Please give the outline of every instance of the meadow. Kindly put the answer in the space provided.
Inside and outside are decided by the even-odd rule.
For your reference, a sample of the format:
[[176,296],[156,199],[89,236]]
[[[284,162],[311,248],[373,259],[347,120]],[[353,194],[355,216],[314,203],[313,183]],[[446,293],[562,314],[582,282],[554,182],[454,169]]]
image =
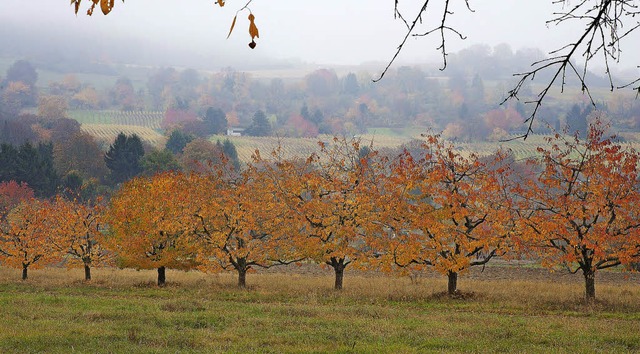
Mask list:
[[[82,282],[81,270],[50,269],[34,270],[27,282],[18,281],[18,271],[0,268],[0,352],[95,353],[210,353],[214,352],[245,353],[305,353],[309,352],[368,353],[468,352],[589,353],[595,352],[622,353],[640,351],[640,278],[635,274],[628,276],[614,272],[603,272],[603,281],[598,284],[598,301],[593,304],[584,304],[580,279],[536,268],[493,266],[483,273],[477,272],[461,277],[462,296],[452,298],[442,295],[447,283],[442,277],[427,274],[412,281],[407,277],[393,277],[376,273],[348,272],[344,290],[336,291],[331,288],[332,278],[328,271],[301,272],[278,271],[249,274],[247,290],[237,289],[233,274],[205,274],[194,272],[168,271],[168,286],[160,288],[154,285],[154,271],[95,269],[93,282]],[[511,274],[507,279],[496,274]]]

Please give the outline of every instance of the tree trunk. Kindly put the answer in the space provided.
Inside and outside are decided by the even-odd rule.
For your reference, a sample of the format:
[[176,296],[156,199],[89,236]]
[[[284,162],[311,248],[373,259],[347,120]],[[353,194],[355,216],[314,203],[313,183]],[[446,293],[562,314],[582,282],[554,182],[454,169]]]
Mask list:
[[329,264],[333,267],[335,274],[334,290],[341,290],[343,287],[344,270],[345,268],[344,259],[339,260],[335,258],[331,258],[331,263]]
[[85,281],[90,281],[91,279],[91,269],[89,265],[88,264],[84,264]]
[[334,268],[335,272],[335,278],[334,289],[337,290],[341,290],[343,287],[344,267],[336,267],[338,268]]
[[23,265],[22,272],[22,279],[23,281],[28,279],[28,267],[27,265]]
[[157,282],[158,286],[161,287],[165,286],[166,282],[166,277],[165,270],[166,270],[164,266],[157,268],[158,277]]
[[457,287],[458,273],[456,272],[450,271],[447,273],[448,279],[448,295],[453,295],[457,291]]
[[246,288],[246,278],[247,270],[243,268],[237,270],[238,272],[238,287],[242,288]]
[[590,268],[583,268],[583,273],[585,281],[585,297],[588,302],[595,300],[595,271]]

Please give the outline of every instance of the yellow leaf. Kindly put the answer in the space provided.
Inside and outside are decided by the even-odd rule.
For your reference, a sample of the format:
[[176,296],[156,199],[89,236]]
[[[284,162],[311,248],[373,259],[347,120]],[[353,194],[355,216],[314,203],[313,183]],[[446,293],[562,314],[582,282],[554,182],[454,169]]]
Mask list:
[[237,16],[238,15],[234,16],[230,29],[228,34],[227,39],[229,38],[233,30],[236,23]]

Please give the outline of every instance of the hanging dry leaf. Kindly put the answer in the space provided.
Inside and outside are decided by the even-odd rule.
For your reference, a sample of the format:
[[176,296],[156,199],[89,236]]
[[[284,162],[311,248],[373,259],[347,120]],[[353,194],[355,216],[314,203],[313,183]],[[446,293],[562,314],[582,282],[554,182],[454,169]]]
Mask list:
[[76,16],[79,10],[80,4],[80,2],[82,0],[71,0],[71,5],[74,5],[74,9]]
[[255,24],[254,19],[255,21],[255,17],[253,14],[249,14],[248,18],[250,22],[249,29],[249,33],[253,41],[256,37],[259,38],[259,34],[258,29]]
[[110,12],[114,5],[114,0],[100,0],[100,3],[101,9],[104,15],[106,15]]
[[87,15],[91,16],[92,15],[96,5],[97,5],[100,0],[92,0],[92,4],[88,10],[87,11]]
[[228,34],[227,39],[229,38],[234,28],[236,23],[237,16],[238,15],[234,16],[230,29]]

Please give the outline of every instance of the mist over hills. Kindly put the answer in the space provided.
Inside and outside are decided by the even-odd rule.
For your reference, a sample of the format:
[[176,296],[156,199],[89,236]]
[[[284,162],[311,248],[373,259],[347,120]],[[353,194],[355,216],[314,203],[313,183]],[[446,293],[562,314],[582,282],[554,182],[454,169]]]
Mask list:
[[24,58],[33,62],[38,68],[63,73],[70,72],[81,73],[116,74],[112,65],[123,64],[156,67],[187,67],[202,70],[218,70],[225,67],[233,67],[239,70],[256,70],[286,68],[293,65],[288,61],[269,58],[258,52],[248,54],[237,50],[237,46],[230,42],[224,43],[230,45],[212,45],[208,47],[197,47],[187,43],[181,44],[174,41],[150,40],[134,36],[125,36],[121,34],[105,33],[96,28],[88,31],[77,31],[71,26],[35,26],[8,20],[0,22],[0,33],[5,33],[0,38],[0,57],[11,58]]

